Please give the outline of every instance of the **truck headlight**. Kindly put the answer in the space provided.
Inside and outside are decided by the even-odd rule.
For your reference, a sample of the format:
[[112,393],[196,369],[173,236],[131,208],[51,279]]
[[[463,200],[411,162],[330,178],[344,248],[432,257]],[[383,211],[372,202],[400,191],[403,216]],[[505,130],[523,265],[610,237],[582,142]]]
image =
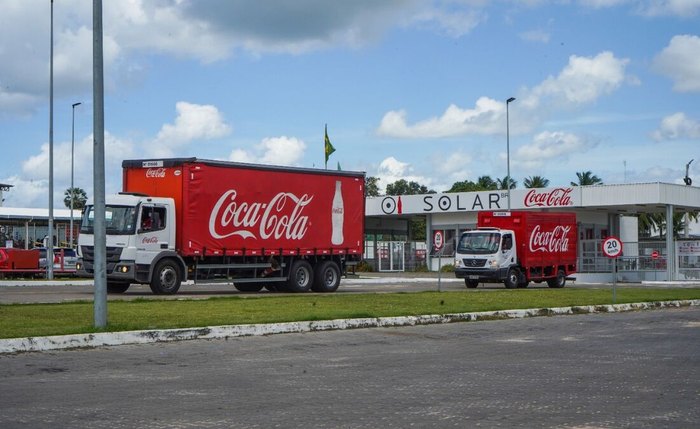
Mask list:
[[462,265],[462,260],[460,259],[455,259],[455,260],[454,264],[455,268],[460,268]]
[[494,259],[494,260],[489,261],[489,266],[493,269],[497,269],[499,268],[499,264],[497,260]]

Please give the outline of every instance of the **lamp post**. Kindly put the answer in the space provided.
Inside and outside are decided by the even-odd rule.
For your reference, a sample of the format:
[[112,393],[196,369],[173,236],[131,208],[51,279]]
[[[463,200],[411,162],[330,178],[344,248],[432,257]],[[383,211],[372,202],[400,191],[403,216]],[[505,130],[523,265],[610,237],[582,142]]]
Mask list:
[[510,165],[510,161],[509,138],[509,104],[514,101],[515,101],[515,97],[511,97],[506,100],[507,120],[507,174],[506,183],[508,195],[507,204],[508,211],[512,210],[511,209],[511,195],[510,190],[511,186]]
[[70,219],[70,247],[73,248],[74,236],[74,221],[73,217],[74,201],[74,140],[75,108],[83,103],[79,102],[72,104],[72,126],[71,149],[71,175],[70,198],[70,208],[71,212]]
[[53,16],[53,0],[51,0],[50,19],[50,81],[49,98],[50,102],[49,111],[49,192],[48,235],[48,241],[46,244],[46,267],[48,280],[53,280],[54,276],[53,269],[53,233],[54,227],[53,204],[53,114],[53,104],[54,100],[53,93]]

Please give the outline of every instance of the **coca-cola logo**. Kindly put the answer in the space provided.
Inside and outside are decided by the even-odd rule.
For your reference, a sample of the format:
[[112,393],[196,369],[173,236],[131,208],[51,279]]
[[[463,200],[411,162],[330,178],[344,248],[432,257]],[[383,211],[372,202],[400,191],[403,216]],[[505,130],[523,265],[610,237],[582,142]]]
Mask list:
[[559,253],[568,251],[569,247],[569,238],[568,236],[571,226],[563,226],[559,225],[550,231],[541,231],[541,225],[536,225],[530,236],[529,247],[531,252]]
[[142,240],[142,244],[154,244],[158,243],[158,238],[154,236],[152,237],[143,237]]
[[165,178],[166,172],[165,168],[148,168],[146,172],[146,177],[149,178]]
[[303,238],[308,229],[309,218],[303,212],[306,206],[312,201],[313,197],[306,194],[298,196],[290,192],[281,192],[273,196],[269,202],[255,202],[237,201],[237,191],[232,189],[223,193],[214,206],[209,219],[209,231],[212,237],[220,239],[235,235],[245,238],[266,239],[272,237],[276,239],[283,238],[293,240],[299,240]]
[[526,194],[524,204],[527,207],[534,207],[532,206],[543,207],[570,206],[574,203],[573,202],[570,195],[572,191],[572,188],[556,188],[546,192],[540,192],[536,189],[532,189]]

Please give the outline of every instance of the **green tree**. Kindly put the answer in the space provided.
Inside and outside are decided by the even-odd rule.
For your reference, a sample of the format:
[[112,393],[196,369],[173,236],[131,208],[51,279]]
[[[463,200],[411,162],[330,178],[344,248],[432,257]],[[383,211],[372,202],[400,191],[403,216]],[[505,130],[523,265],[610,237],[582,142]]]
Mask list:
[[504,178],[496,180],[498,190],[515,189],[517,186],[517,181],[514,180],[508,176],[505,176]]
[[498,184],[489,176],[480,176],[477,180],[477,184],[481,189],[479,190],[497,190],[498,188]]
[[429,190],[425,185],[421,185],[414,181],[409,182],[404,179],[400,179],[391,184],[388,184],[386,188],[386,195],[393,195],[397,196],[402,195],[413,195],[422,194],[435,193],[435,191]]
[[365,197],[376,197],[380,195],[379,187],[378,186],[379,178],[372,176],[365,176]]
[[545,188],[549,186],[550,181],[544,177],[536,175],[537,176],[531,176],[525,179],[524,180],[523,185],[527,188]]
[[64,194],[64,203],[67,208],[71,209],[71,192],[73,196],[73,208],[77,210],[82,210],[85,206],[87,201],[87,197],[86,193],[82,188],[67,188]]
[[602,179],[595,175],[590,171],[583,172],[577,172],[576,174],[579,182],[571,182],[571,186],[583,186],[603,184]]

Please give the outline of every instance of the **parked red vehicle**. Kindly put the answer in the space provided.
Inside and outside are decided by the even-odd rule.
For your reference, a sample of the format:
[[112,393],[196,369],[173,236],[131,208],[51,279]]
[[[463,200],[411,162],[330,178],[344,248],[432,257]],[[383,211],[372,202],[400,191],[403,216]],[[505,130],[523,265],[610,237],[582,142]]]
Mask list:
[[507,288],[527,287],[530,281],[540,282],[546,281],[549,287],[558,288],[564,287],[567,277],[576,272],[577,248],[577,227],[575,214],[569,213],[522,211],[504,211],[502,212],[479,212],[477,229],[465,232],[461,235],[456,251],[455,260],[455,273],[457,278],[464,278],[467,288],[476,288],[480,282],[503,282]]
[[39,251],[35,249],[28,250],[12,248],[0,248],[0,278],[18,276],[30,274],[38,274],[42,272],[39,268]]
[[[153,292],[159,294],[175,294],[184,279],[230,281],[240,291],[258,291],[264,288],[300,292],[308,291],[331,292],[338,288],[341,275],[349,264],[359,261],[364,248],[364,173],[340,171],[268,166],[186,158],[154,160],[127,160],[123,162],[123,192],[106,198],[107,266],[108,291],[117,293],[126,291],[131,283],[149,284]],[[94,269],[94,206],[90,203],[84,211],[80,232],[78,272],[91,277]]]

